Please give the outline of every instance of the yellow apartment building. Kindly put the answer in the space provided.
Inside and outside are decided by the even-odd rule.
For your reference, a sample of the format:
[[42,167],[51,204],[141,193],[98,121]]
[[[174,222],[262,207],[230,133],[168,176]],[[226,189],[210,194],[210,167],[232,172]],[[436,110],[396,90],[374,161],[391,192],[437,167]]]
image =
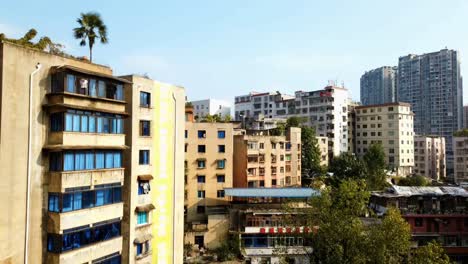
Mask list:
[[436,181],[445,179],[446,175],[445,141],[445,137],[433,136],[422,136],[416,135],[414,138],[414,161],[415,159],[414,172],[415,174],[424,176]]

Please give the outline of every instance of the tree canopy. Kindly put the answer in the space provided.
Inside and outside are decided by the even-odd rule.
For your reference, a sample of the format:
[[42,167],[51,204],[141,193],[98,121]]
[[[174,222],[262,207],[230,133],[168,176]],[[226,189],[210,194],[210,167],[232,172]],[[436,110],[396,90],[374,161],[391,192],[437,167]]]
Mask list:
[[7,38],[6,34],[0,33],[0,40],[4,40],[13,43],[23,46],[59,55],[65,55],[63,51],[64,46],[60,44],[52,42],[50,38],[46,36],[41,37],[35,44],[33,40],[37,35],[38,31],[34,29],[30,29],[24,36],[18,39],[11,38]]
[[102,19],[99,13],[93,12],[86,13],[81,13],[77,21],[80,26],[73,29],[74,35],[75,38],[81,40],[80,43],[81,46],[85,46],[88,44],[89,47],[90,61],[92,61],[92,50],[94,46],[97,38],[102,44],[108,43],[107,28]]
[[400,178],[397,183],[397,185],[404,186],[424,186],[428,185],[428,182],[424,176],[418,175],[415,175],[404,178]]

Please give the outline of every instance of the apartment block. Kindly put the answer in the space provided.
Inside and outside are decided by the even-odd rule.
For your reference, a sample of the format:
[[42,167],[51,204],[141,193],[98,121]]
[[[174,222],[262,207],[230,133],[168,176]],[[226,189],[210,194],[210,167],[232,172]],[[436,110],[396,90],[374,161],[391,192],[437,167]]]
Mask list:
[[285,136],[276,136],[271,134],[271,131],[246,131],[243,134],[234,136],[234,169],[233,171],[235,176],[233,182],[234,187],[252,188],[257,187],[276,187],[297,186],[301,186],[301,129],[293,127],[287,131]]
[[348,105],[348,152],[351,153],[355,153],[356,151],[356,113],[355,108],[361,104],[354,102],[350,101]]
[[233,177],[234,135],[240,124],[230,123],[223,123],[193,122],[193,107],[186,108],[187,118],[185,125],[185,236],[185,244],[198,245],[199,248],[207,248],[211,249],[219,247],[226,239],[229,231],[229,220],[227,208],[229,202],[225,194],[224,188],[233,188]]
[[462,130],[455,133],[453,137],[454,157],[454,182],[458,184],[466,184],[468,181],[468,133],[466,130]]
[[318,146],[320,150],[321,155],[321,159],[320,164],[323,166],[328,166],[329,162],[328,155],[328,138],[326,137],[316,137],[318,142]]
[[183,149],[184,143],[183,132],[184,124],[185,92],[183,88],[134,75],[121,77],[129,81],[125,86],[125,99],[127,97],[126,112],[131,116],[125,120],[126,145],[131,147],[125,151],[125,189],[123,197],[125,202],[123,224],[123,263],[182,263],[183,231],[183,165],[184,154]]
[[362,105],[372,105],[396,102],[397,98],[397,78],[398,68],[394,66],[384,66],[379,68],[368,71],[363,74],[360,79],[360,93],[361,101]]
[[463,128],[468,128],[468,106],[463,106]]
[[414,149],[413,114],[408,103],[390,103],[378,105],[362,106],[355,107],[356,113],[356,155],[363,156],[371,145],[378,143],[383,145],[389,167],[398,176],[406,176],[412,173],[412,168],[414,165]]
[[412,110],[415,114],[414,125],[415,134],[443,136],[446,142],[447,176],[450,180],[453,180],[453,159],[452,134],[463,127],[463,92],[459,52],[454,50],[444,49],[439,51],[420,55],[415,55],[411,54],[399,58],[398,73],[398,101],[410,103]]
[[204,100],[191,101],[191,103],[193,107],[195,120],[196,119],[202,118],[208,115],[218,115],[223,118],[227,116],[231,116],[231,114],[232,104],[229,102],[221,100],[213,99],[206,99]]
[[347,89],[330,85],[321,90],[308,92],[302,91],[296,91],[294,96],[285,95],[278,92],[272,93],[252,93],[248,95],[238,96],[235,99],[235,120],[245,122],[246,118],[256,120],[263,116],[270,118],[286,118],[294,116],[302,117],[306,120],[304,124],[315,128],[317,136],[323,136],[328,137],[328,144],[329,158],[348,151],[348,105],[349,101]]
[[0,42],[0,156],[2,180],[0,184],[1,201],[0,206],[6,212],[0,221],[0,263],[117,263],[121,262],[122,242],[121,232],[123,213],[122,191],[124,180],[123,151],[127,148],[125,144],[124,121],[128,115],[125,110],[126,101],[124,87],[129,81],[113,76],[110,68],[85,61],[57,56],[5,42]]
[[445,138],[436,136],[422,136],[416,135],[414,138],[414,168],[413,172],[418,175],[421,175],[437,181],[445,179],[446,175],[445,145]]

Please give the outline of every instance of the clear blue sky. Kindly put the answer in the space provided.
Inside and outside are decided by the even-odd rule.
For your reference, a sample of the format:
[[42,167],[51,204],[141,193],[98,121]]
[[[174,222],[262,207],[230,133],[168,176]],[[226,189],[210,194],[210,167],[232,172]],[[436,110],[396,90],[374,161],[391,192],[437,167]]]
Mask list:
[[[385,65],[397,65],[398,57],[410,53],[419,54],[439,50],[445,47],[461,51],[462,73],[468,79],[468,65],[464,64],[468,51],[468,1],[402,0],[380,1],[375,0],[331,1],[218,0],[180,1],[28,1],[16,0],[3,2],[0,9],[0,32],[6,32],[7,36],[19,36],[32,27],[37,29],[40,35],[48,35],[54,41],[64,43],[71,54],[79,56],[88,54],[87,48],[79,46],[71,34],[80,12],[99,11],[108,27],[110,41],[108,45],[97,45],[94,51],[94,62],[112,66],[115,74],[148,73],[153,79],[185,86],[189,100],[212,98],[232,100],[234,96],[252,91],[279,91],[292,93],[296,90],[317,90],[326,85],[328,80],[337,80],[350,89],[354,99],[359,99],[359,79],[364,71]],[[465,104],[468,95],[465,91]]]

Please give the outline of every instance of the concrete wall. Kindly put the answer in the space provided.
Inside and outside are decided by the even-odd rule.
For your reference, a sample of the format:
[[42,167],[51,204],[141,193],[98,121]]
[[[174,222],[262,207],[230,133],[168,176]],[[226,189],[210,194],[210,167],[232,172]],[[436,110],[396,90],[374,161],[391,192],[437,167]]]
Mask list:
[[30,73],[35,70],[36,63],[42,63],[42,69],[33,78],[32,120],[31,127],[33,132],[31,140],[31,179],[29,251],[29,263],[43,262],[46,247],[44,243],[45,239],[46,212],[47,206],[46,200],[48,191],[45,174],[47,167],[46,157],[42,150],[47,141],[47,129],[49,121],[42,105],[47,102],[45,95],[48,91],[50,86],[50,67],[66,64],[105,74],[113,74],[110,68],[73,59],[69,59],[6,43],[0,43],[0,161],[1,175],[0,188],[0,207],[3,211],[3,215],[0,219],[0,263],[24,263],[24,257],[27,181],[28,120],[29,82]]

